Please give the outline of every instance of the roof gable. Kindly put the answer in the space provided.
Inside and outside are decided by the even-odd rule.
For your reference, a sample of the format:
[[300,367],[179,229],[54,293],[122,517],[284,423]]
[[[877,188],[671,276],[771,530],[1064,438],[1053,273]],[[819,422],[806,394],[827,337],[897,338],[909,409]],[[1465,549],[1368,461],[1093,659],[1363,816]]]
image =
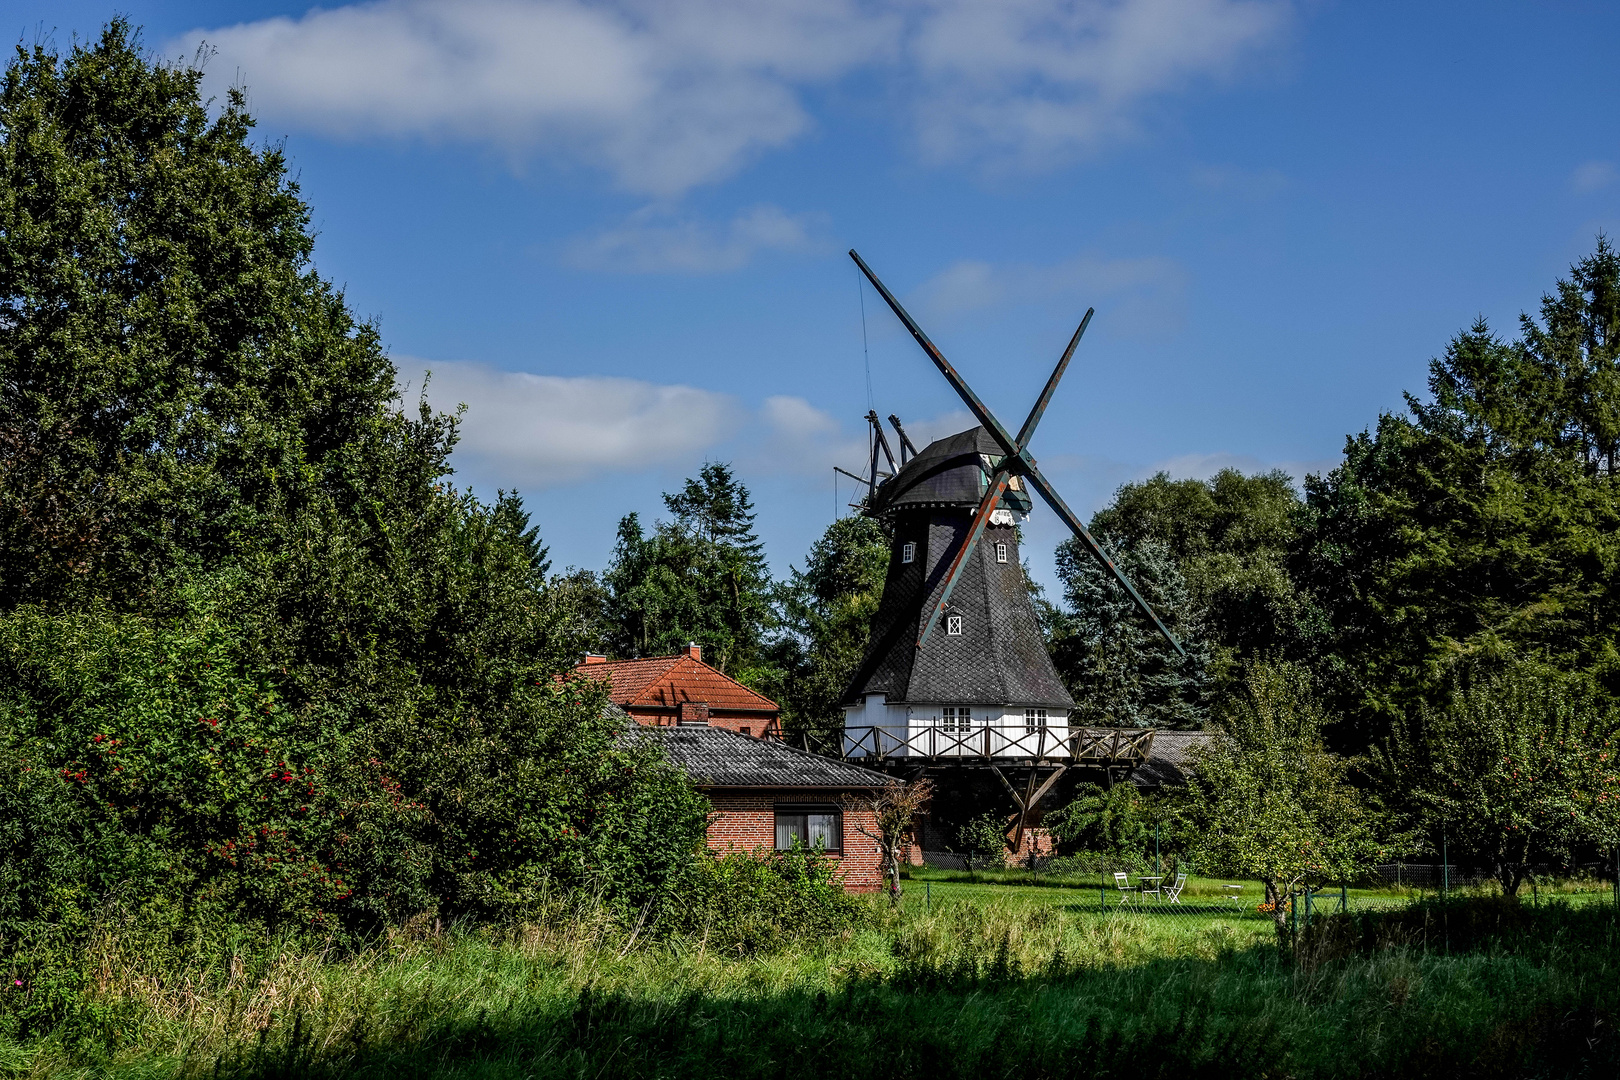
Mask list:
[[775,702],[751,690],[707,664],[687,654],[672,656],[578,665],[574,670],[577,674],[608,682],[610,701],[624,709],[647,709],[676,710],[682,702],[706,702],[712,711],[730,711],[776,713],[780,710]]

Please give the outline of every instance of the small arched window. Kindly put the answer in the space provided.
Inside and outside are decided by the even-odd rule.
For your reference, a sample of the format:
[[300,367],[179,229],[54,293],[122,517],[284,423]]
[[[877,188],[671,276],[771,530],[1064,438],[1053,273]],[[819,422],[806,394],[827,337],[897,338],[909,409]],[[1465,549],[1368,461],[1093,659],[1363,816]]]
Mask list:
[[901,562],[908,565],[914,561],[916,549],[916,544],[913,542],[907,542],[902,545],[901,554]]
[[996,560],[999,563],[1006,563],[1008,560],[1007,544],[1003,542],[997,542],[995,546]]

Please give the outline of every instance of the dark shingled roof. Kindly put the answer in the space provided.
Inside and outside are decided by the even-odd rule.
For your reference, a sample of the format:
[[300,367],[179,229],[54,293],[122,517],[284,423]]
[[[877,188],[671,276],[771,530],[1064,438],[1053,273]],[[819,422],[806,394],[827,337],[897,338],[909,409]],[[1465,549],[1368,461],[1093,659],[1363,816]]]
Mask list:
[[1155,732],[1149,757],[1132,772],[1130,781],[1140,787],[1182,786],[1186,784],[1193,767],[1193,752],[1209,744],[1220,736],[1210,732],[1185,732],[1161,730]]
[[[878,486],[871,510],[874,515],[887,514],[907,507],[948,506],[977,507],[987,487],[986,457],[993,466],[1003,455],[1001,448],[982,426],[932,442],[915,456],[892,477]],[[1006,492],[1001,501],[1002,506],[1021,513],[1028,513],[1032,505],[1029,493],[1020,487]]]
[[660,745],[671,762],[681,768],[698,788],[796,788],[871,789],[890,786],[899,782],[885,774],[804,751],[777,741],[749,737],[721,728],[694,725],[688,726],[638,727],[638,735]]
[[[972,522],[967,510],[909,508],[897,515],[893,553],[878,612],[872,623],[872,646],[842,700],[852,702],[862,694],[884,694],[890,702],[947,703],[974,705],[1026,705],[1068,710],[1074,703],[1053,666],[1027,593],[1014,526],[989,525],[970,557],[952,594],[948,612],[963,615],[962,635],[948,635],[942,618],[919,652],[915,643],[944,586],[944,577]],[[902,563],[898,548],[909,541],[917,543],[917,556],[911,564]],[[1007,562],[996,561],[996,544],[1008,545]]]

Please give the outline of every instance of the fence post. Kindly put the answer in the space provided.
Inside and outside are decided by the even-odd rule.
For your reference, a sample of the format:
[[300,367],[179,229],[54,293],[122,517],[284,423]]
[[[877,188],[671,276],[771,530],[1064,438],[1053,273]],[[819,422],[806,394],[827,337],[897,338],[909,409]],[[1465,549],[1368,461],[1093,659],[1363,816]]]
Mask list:
[[1347,913],[1347,884],[1341,880],[1341,913]]
[[1447,837],[1444,828],[1442,834],[1442,876],[1441,891],[1443,900],[1449,898],[1449,863],[1447,849]]
[[1100,876],[1099,881],[1099,894],[1100,910],[1106,913],[1106,899],[1105,878]]
[[1155,835],[1154,839],[1155,847],[1155,875],[1161,874],[1160,857],[1160,824],[1156,819],[1155,824]]

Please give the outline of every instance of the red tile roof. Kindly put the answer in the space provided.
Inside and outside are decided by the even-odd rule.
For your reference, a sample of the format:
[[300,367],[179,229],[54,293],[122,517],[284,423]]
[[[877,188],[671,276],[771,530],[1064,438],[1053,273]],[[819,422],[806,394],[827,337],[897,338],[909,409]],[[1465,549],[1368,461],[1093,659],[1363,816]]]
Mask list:
[[574,670],[576,674],[609,681],[611,702],[625,709],[678,709],[680,702],[706,702],[712,711],[779,712],[779,705],[684,652],[673,656],[620,661],[579,664]]

